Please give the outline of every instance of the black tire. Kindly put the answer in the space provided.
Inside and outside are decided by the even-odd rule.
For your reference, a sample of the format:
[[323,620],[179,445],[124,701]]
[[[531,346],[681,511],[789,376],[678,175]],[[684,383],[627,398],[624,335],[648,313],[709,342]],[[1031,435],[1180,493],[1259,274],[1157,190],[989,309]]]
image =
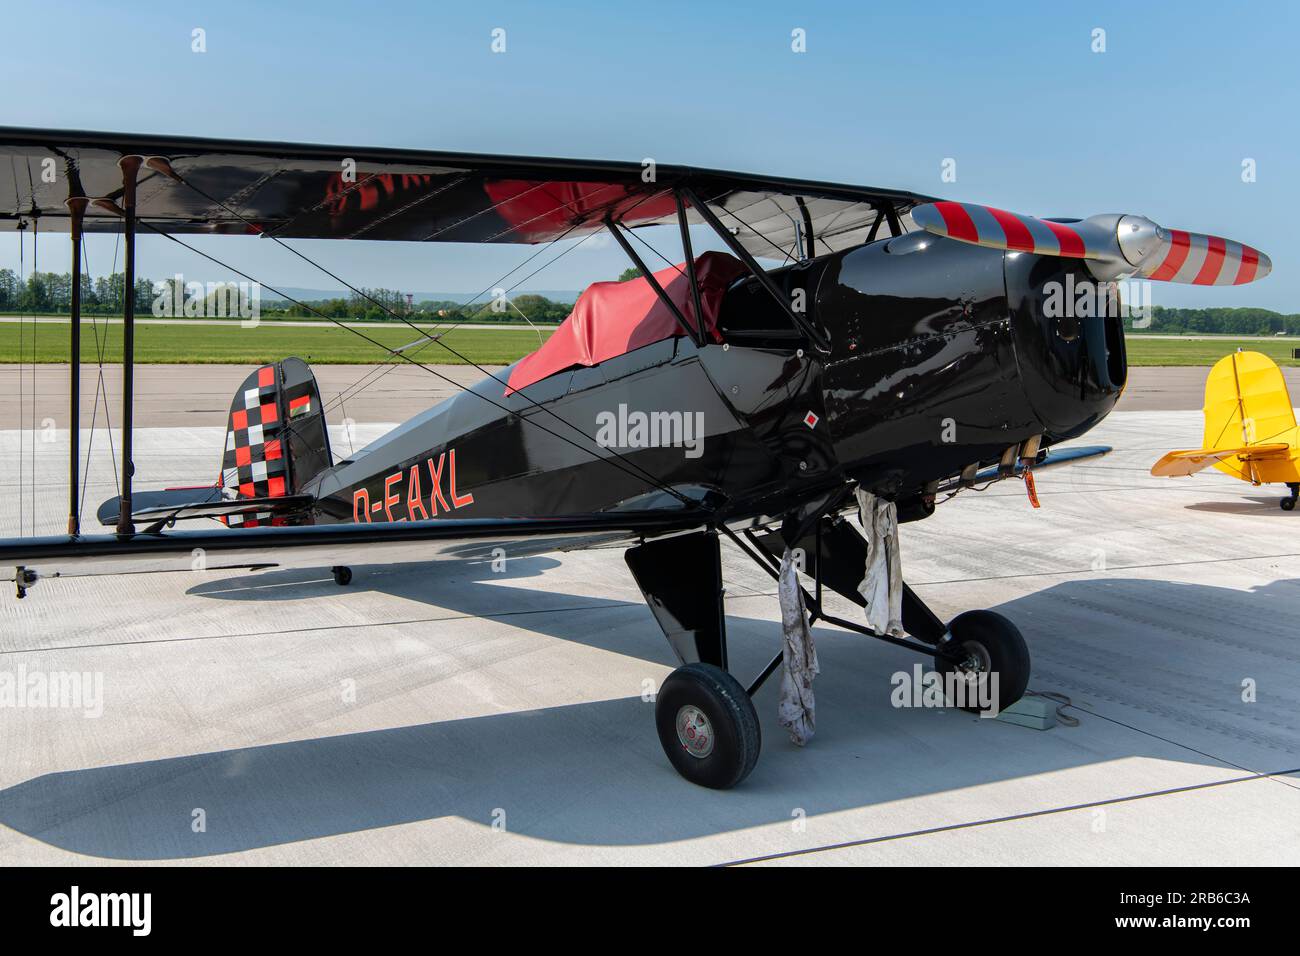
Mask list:
[[1280,500],[1280,507],[1285,511],[1292,511],[1296,506],[1296,498],[1287,497]]
[[[973,610],[958,615],[949,625],[950,640],[940,644],[944,649],[962,654],[969,660],[977,658],[980,666],[997,675],[997,707],[1000,712],[1020,700],[1027,688],[1031,669],[1029,650],[1018,628],[1006,617],[989,610]],[[967,669],[948,657],[936,654],[935,660],[936,670],[942,674]],[[961,708],[978,714],[980,707]]]
[[[690,782],[714,789],[729,789],[743,781],[756,765],[761,748],[761,734],[757,715],[750,697],[736,679],[717,666],[693,662],[673,671],[660,688],[656,698],[655,717],[657,730],[663,749],[676,770]],[[704,717],[704,729],[713,731],[706,748],[693,745],[696,750],[708,749],[704,754],[694,752],[686,741],[696,739],[693,730],[699,723],[690,723],[683,736],[679,736],[678,717],[690,720],[689,707]]]
[[332,571],[336,584],[340,586],[346,586],[351,583],[352,577],[352,571],[350,567],[344,566],[334,566]]

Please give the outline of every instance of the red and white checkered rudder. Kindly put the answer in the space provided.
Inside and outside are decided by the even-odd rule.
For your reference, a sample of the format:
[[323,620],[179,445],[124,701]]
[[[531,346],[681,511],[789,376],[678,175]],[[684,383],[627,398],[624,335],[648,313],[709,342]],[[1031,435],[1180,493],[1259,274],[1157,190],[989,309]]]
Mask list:
[[[309,367],[300,359],[290,358],[260,367],[250,374],[236,393],[231,404],[221,471],[217,483],[226,499],[278,498],[300,493],[304,485],[333,464],[319,390]],[[221,520],[231,527],[255,527],[260,525],[297,523],[292,518],[260,513],[224,516]]]

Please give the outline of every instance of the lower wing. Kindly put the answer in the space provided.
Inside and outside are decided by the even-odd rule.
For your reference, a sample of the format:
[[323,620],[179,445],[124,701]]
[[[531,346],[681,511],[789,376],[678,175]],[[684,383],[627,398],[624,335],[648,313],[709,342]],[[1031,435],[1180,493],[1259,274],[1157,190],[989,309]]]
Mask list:
[[509,557],[614,544],[701,527],[707,521],[707,512],[681,509],[535,518],[443,519],[417,522],[371,523],[183,531],[160,527],[131,535],[55,536],[0,540],[0,565],[29,570],[42,577],[132,571],[193,570],[198,559],[206,569],[264,566],[309,567],[428,560],[491,561],[503,552]]

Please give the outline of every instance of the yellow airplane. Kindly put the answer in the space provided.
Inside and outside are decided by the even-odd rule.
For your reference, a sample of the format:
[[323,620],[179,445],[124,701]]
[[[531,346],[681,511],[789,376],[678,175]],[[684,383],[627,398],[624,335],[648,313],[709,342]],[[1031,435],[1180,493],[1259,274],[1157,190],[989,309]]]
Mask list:
[[1258,352],[1239,350],[1218,361],[1207,377],[1204,405],[1205,426],[1202,449],[1170,451],[1154,464],[1150,474],[1182,478],[1210,466],[1253,485],[1285,482],[1291,494],[1279,502],[1283,510],[1293,511],[1300,496],[1300,432],[1283,375],[1273,360]]

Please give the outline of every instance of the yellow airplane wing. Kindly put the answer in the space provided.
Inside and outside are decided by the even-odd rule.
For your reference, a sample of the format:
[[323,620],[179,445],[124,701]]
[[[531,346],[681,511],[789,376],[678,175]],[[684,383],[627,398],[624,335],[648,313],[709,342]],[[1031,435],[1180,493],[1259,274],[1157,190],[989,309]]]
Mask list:
[[1227,459],[1236,457],[1245,461],[1290,460],[1291,445],[1283,443],[1275,443],[1234,448],[1179,450],[1168,452],[1151,467],[1151,474],[1157,476],[1179,477],[1188,476],[1211,466],[1215,466]]

